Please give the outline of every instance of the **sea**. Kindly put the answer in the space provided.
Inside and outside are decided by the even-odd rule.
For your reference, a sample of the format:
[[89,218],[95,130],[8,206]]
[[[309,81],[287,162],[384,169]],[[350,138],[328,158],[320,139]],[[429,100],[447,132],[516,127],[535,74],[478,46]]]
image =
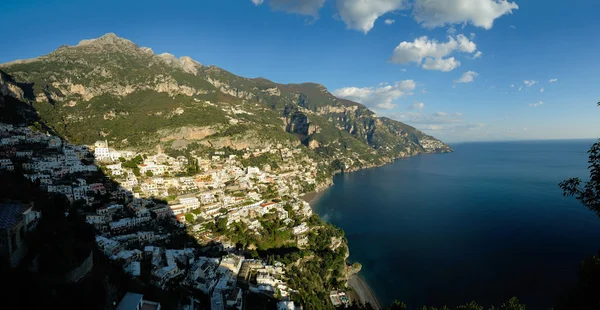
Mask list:
[[570,177],[588,178],[587,151],[595,140],[555,140],[547,141],[464,143],[452,145],[454,153],[423,155],[398,160],[382,167],[335,175],[333,186],[327,189],[314,204],[313,209],[327,221],[343,229],[348,240],[351,261],[363,264],[361,274],[383,306],[395,300],[404,301],[413,309],[422,306],[459,305],[473,300],[485,305],[496,304],[515,296],[528,305],[528,309],[548,309],[558,295],[577,280],[578,264],[588,255],[596,254],[600,248],[600,218],[571,198],[563,196],[558,183]]

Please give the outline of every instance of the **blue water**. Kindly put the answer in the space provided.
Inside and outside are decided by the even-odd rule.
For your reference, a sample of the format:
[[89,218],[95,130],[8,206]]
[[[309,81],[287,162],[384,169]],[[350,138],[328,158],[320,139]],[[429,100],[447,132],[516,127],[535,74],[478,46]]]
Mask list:
[[475,300],[483,304],[498,303],[516,295],[533,309],[547,309],[553,302],[553,297],[576,280],[578,263],[587,255],[595,254],[600,247],[600,218],[571,198],[563,197],[557,183],[569,177],[587,177],[587,151],[594,140],[507,142],[495,143],[469,143],[453,145],[455,153],[418,156],[373,169],[338,175],[334,179],[335,185],[326,190],[313,209],[326,220],[344,229],[349,243],[350,260],[362,263],[364,277],[382,304],[389,304],[395,299],[405,301],[412,308],[424,305],[455,305]]

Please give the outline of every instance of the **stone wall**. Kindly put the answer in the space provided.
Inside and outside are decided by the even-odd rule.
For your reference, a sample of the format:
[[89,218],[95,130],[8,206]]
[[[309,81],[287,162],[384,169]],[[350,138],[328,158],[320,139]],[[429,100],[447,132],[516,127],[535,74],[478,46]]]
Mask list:
[[69,283],[73,283],[77,282],[84,277],[92,270],[93,266],[93,251],[90,251],[90,253],[88,257],[81,263],[81,265],[73,269],[67,273],[66,273],[64,277],[64,281]]

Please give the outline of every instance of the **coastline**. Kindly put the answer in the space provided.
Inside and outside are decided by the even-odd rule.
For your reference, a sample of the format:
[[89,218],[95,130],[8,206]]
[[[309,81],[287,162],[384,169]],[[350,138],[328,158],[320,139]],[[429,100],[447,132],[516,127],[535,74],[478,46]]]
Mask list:
[[[374,292],[364,279],[358,271],[358,273],[351,275],[347,281],[347,286],[353,289],[349,294],[350,300],[353,302],[357,302],[363,304],[369,303],[375,310],[379,310],[382,309],[380,304]],[[422,153],[414,154],[407,156],[400,156],[376,165],[372,165],[356,169],[352,169],[344,171],[339,171],[334,174],[334,176],[340,173],[351,173],[373,168],[381,167],[389,164],[393,164],[396,160],[411,158],[419,155],[440,154],[454,152],[451,148],[450,151],[446,152]],[[335,184],[332,182],[326,186],[311,192],[306,193],[299,198],[309,203],[310,207],[313,208],[316,203],[322,196],[327,188]]]
[[309,192],[303,195],[300,198],[305,201],[308,202],[311,207],[314,207],[314,205],[324,193],[325,189],[321,189],[323,190],[320,190]]
[[[381,306],[373,291],[360,274],[360,272],[351,276],[350,277],[347,282],[349,287],[351,287],[353,291],[349,294],[351,301],[356,301],[363,304],[369,303],[375,310],[380,310]],[[304,194],[301,198],[305,201],[308,202],[312,209],[315,204],[322,196],[325,190],[326,189],[315,191]]]
[[376,310],[380,310],[381,306],[374,293],[367,283],[359,273],[351,276],[348,280],[348,285],[354,290],[353,294],[358,301],[364,304],[368,303]]

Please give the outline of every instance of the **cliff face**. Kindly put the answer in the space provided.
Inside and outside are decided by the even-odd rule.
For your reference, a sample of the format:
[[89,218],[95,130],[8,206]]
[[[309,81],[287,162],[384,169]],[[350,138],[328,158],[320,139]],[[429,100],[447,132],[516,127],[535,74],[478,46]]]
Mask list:
[[24,100],[24,93],[22,89],[14,83],[10,76],[7,75],[0,71],[0,100],[4,101],[4,96],[9,96],[15,98],[19,100]]
[[[168,53],[157,55],[149,48],[143,47],[113,34],[107,34],[99,38],[81,41],[75,46],[62,46],[51,53],[34,59],[16,61],[0,65],[2,72],[0,90],[3,94],[31,102],[44,122],[73,142],[89,144],[100,138],[109,140],[116,144],[137,144],[141,147],[154,147],[158,144],[185,146],[194,141],[208,145],[229,145],[223,139],[225,135],[232,141],[250,137],[255,140],[251,145],[275,143],[301,144],[328,158],[343,160],[349,166],[362,167],[385,162],[389,159],[423,153],[452,151],[446,144],[407,125],[387,118],[380,118],[361,104],[335,97],[322,85],[313,83],[295,84],[280,84],[261,78],[250,79],[238,76],[214,66],[205,66],[187,56],[178,58]],[[183,127],[211,127],[212,135],[187,139],[167,139],[162,134]]]

